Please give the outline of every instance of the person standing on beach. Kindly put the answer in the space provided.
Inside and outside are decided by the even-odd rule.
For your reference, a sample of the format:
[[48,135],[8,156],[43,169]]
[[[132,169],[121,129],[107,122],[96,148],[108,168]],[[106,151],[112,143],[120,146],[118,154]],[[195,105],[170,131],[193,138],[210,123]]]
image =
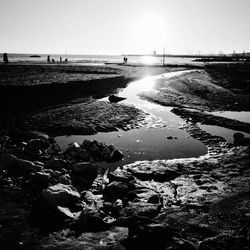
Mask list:
[[3,61],[4,63],[8,63],[9,62],[7,53],[3,53]]
[[47,61],[49,64],[50,60],[50,55],[48,55],[47,57]]
[[62,57],[60,57],[60,63],[62,63]]

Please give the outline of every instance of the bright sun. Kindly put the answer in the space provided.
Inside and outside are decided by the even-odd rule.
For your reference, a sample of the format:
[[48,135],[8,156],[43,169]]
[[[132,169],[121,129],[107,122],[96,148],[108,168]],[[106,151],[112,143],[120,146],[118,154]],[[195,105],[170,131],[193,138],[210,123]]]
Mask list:
[[149,12],[144,14],[139,17],[138,18],[133,28],[133,35],[132,39],[133,43],[133,47],[139,52],[147,53],[151,53],[154,50],[161,50],[164,45],[165,45],[166,41],[166,27],[164,19],[159,15],[156,13]]

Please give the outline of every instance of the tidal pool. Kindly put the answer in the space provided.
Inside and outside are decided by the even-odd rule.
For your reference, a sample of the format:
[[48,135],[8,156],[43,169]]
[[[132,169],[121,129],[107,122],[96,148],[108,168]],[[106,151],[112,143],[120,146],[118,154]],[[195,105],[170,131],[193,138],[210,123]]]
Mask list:
[[199,124],[199,127],[203,130],[210,134],[223,137],[228,143],[234,143],[234,139],[233,134],[237,132],[241,133],[245,135],[245,137],[250,137],[250,134],[239,131],[229,129],[217,126],[209,125],[203,125]]
[[[157,80],[161,79],[167,81],[169,78],[193,72],[195,70],[186,70],[184,71],[172,72],[149,77],[129,83],[127,87],[120,91],[118,95],[127,99],[121,102],[127,105],[132,105],[143,110],[151,115],[149,124],[137,129],[133,129],[128,131],[120,131],[105,133],[99,133],[95,135],[87,136],[80,135],[62,136],[57,137],[56,140],[64,149],[69,144],[73,142],[77,142],[80,144],[84,139],[97,140],[101,141],[107,144],[112,144],[123,152],[125,156],[123,161],[115,164],[117,166],[123,165],[136,161],[147,160],[166,159],[183,158],[196,157],[207,154],[207,147],[199,141],[191,137],[184,131],[179,128],[186,122],[171,112],[171,107],[164,107],[158,104],[148,102],[148,101],[140,98],[140,92],[156,91],[154,87]],[[103,97],[102,101],[108,99]]]

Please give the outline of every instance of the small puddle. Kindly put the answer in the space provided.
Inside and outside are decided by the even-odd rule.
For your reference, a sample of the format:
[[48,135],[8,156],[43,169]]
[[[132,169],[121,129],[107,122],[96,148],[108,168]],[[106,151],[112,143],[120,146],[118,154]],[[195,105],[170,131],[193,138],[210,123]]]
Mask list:
[[[157,80],[166,81],[170,78],[185,74],[188,74],[197,70],[187,70],[185,71],[171,72],[155,76],[147,77],[141,80],[131,82],[126,88],[121,91],[118,95],[127,99],[121,102],[127,105],[132,105],[143,110],[151,115],[150,124],[141,128],[127,131],[120,131],[105,133],[99,133],[95,135],[87,136],[78,135],[66,136],[60,136],[55,139],[64,149],[69,143],[76,142],[81,144],[84,139],[97,140],[101,141],[107,144],[112,144],[123,152],[125,156],[123,161],[111,165],[114,166],[119,166],[131,163],[135,161],[147,160],[168,159],[181,158],[198,157],[207,153],[207,147],[199,141],[191,137],[184,131],[178,128],[186,122],[171,112],[171,107],[164,107],[158,104],[148,102],[148,101],[140,98],[139,94],[143,92],[156,91],[154,88]],[[103,97],[102,101],[108,99]]]

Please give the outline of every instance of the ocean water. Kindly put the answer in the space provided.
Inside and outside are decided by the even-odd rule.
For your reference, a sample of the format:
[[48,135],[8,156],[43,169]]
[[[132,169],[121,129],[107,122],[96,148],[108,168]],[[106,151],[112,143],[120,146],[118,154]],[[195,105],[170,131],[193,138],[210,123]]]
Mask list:
[[[50,54],[50,58],[56,60],[54,61],[59,62],[61,56],[63,62],[67,57],[69,63],[74,63],[88,65],[103,65],[106,63],[122,63],[124,55],[81,55],[59,54]],[[47,54],[35,54],[40,56],[41,57],[30,57],[34,54],[18,54],[8,53],[8,57],[10,62],[24,62],[43,63],[47,63]],[[128,64],[135,64],[156,65],[163,65],[163,58],[156,56],[126,56],[128,59]],[[194,62],[195,58],[181,57],[165,57],[165,64],[202,64],[200,63]]]

